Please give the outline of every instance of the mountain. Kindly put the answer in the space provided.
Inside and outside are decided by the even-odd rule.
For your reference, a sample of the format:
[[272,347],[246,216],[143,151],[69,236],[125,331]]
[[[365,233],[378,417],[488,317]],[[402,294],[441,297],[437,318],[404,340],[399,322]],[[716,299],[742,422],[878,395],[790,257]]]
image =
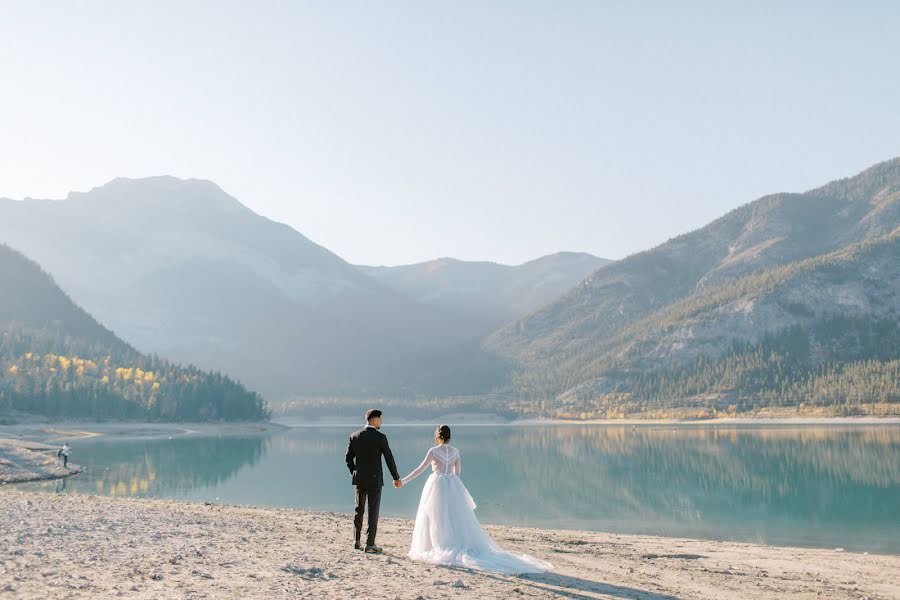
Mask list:
[[[742,206],[702,228],[673,239],[657,247],[603,267],[558,300],[491,334],[484,346],[518,365],[507,390],[543,403],[555,414],[586,416],[642,412],[690,406],[738,410],[760,405],[827,402],[900,401],[900,383],[881,384],[900,371],[900,186],[900,158],[876,165],[858,175],[800,194],[774,194]],[[847,391],[836,398],[829,388]]]
[[38,265],[7,246],[0,244],[0,367],[0,413],[16,410],[56,417],[113,418],[144,418],[154,420],[241,420],[266,418],[267,410],[261,397],[223,375],[206,373],[191,367],[181,367],[155,357],[140,354],[100,324],[71,300]]
[[[294,394],[366,396],[381,393],[400,394],[424,387],[434,390],[492,385],[495,370],[488,356],[481,360],[478,342],[482,327],[417,302],[383,285],[289,227],[257,215],[209,181],[185,180],[165,176],[142,179],[117,179],[85,193],[70,193],[65,200],[0,200],[0,239],[38,261],[76,302],[138,349],[232,374],[275,400]],[[459,387],[455,370],[468,362],[474,370]]]
[[86,193],[72,193],[64,200],[0,200],[0,239],[41,263],[75,302],[138,349],[232,374],[275,399],[303,396],[329,408],[338,399],[384,396],[408,403],[452,397],[468,406],[489,403],[499,410],[572,417],[749,411],[768,406],[827,405],[845,412],[891,410],[900,400],[900,311],[898,231],[900,224],[900,158],[805,193],[768,195],[653,249],[610,263],[585,254],[559,253],[516,267],[445,259],[400,267],[355,267],[288,227],[257,215],[210,182],[161,177],[116,180]]
[[515,266],[511,266],[490,262],[474,262],[445,258],[415,264],[392,267],[377,267],[359,266],[361,270],[386,286],[427,305],[435,306],[449,313],[461,315],[485,328],[485,333],[531,312],[555,300],[598,268],[610,261],[584,253],[560,252]]
[[15,325],[34,330],[51,328],[60,337],[81,340],[91,345],[96,345],[116,354],[128,353],[132,350],[110,331],[101,325],[82,309],[74,304],[70,299],[38,265],[7,246],[0,243],[0,280],[3,284],[0,300],[0,328],[7,330]]

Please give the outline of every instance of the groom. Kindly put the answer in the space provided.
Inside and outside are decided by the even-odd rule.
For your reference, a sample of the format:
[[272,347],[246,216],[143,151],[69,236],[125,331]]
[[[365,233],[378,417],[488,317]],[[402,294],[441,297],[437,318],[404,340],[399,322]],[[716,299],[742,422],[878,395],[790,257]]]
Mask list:
[[367,538],[365,548],[366,553],[381,553],[381,548],[375,545],[383,479],[381,458],[384,457],[393,478],[393,484],[396,489],[403,486],[386,436],[379,431],[383,420],[381,410],[371,409],[365,415],[367,423],[366,427],[353,433],[350,438],[346,456],[346,464],[352,475],[352,483],[355,487],[356,506],[354,523],[355,541],[354,548],[359,549],[364,512],[368,503],[368,517]]

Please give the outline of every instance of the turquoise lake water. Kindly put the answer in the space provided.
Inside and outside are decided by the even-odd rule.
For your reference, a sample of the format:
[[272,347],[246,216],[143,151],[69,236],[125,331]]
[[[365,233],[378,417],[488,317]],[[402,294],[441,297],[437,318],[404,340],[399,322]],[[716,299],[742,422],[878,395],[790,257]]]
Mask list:
[[[453,442],[462,452],[462,477],[477,503],[481,522],[768,543],[900,553],[900,426],[805,426],[801,427],[663,426],[620,427],[567,425],[533,426],[461,426],[453,427]],[[61,492],[169,498],[351,512],[353,495],[343,456],[351,426],[336,427],[302,427],[260,435],[195,437],[130,441],[108,436],[74,443],[72,461],[88,467],[85,473],[63,480],[21,486]],[[418,464],[431,443],[433,426],[384,426],[403,476]],[[425,475],[403,489],[384,488],[382,514],[413,518]]]

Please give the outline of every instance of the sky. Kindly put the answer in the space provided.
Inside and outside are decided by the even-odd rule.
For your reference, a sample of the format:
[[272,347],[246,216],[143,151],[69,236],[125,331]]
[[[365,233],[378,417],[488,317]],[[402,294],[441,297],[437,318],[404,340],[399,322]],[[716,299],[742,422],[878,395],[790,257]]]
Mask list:
[[0,1],[0,197],[63,198],[70,190],[85,191],[115,178],[160,175],[210,179],[259,214],[284,222],[353,263],[398,265],[447,256],[515,264],[560,250],[583,251],[614,259],[654,246],[769,192],[807,190],[900,154],[900,3],[891,1],[663,2],[495,1],[149,2]]

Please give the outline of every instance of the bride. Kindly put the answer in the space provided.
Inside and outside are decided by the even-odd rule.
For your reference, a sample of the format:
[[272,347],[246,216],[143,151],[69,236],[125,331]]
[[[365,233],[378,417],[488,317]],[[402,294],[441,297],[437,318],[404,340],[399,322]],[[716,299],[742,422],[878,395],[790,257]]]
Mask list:
[[432,471],[423,489],[417,513],[409,555],[410,559],[438,565],[463,567],[472,569],[510,574],[542,572],[552,568],[552,564],[527,555],[515,555],[500,548],[482,528],[474,513],[476,505],[459,476],[461,470],[460,451],[449,444],[451,436],[450,428],[444,425],[435,430],[435,446],[428,451],[422,463],[401,481],[403,486],[424,472],[430,464]]

